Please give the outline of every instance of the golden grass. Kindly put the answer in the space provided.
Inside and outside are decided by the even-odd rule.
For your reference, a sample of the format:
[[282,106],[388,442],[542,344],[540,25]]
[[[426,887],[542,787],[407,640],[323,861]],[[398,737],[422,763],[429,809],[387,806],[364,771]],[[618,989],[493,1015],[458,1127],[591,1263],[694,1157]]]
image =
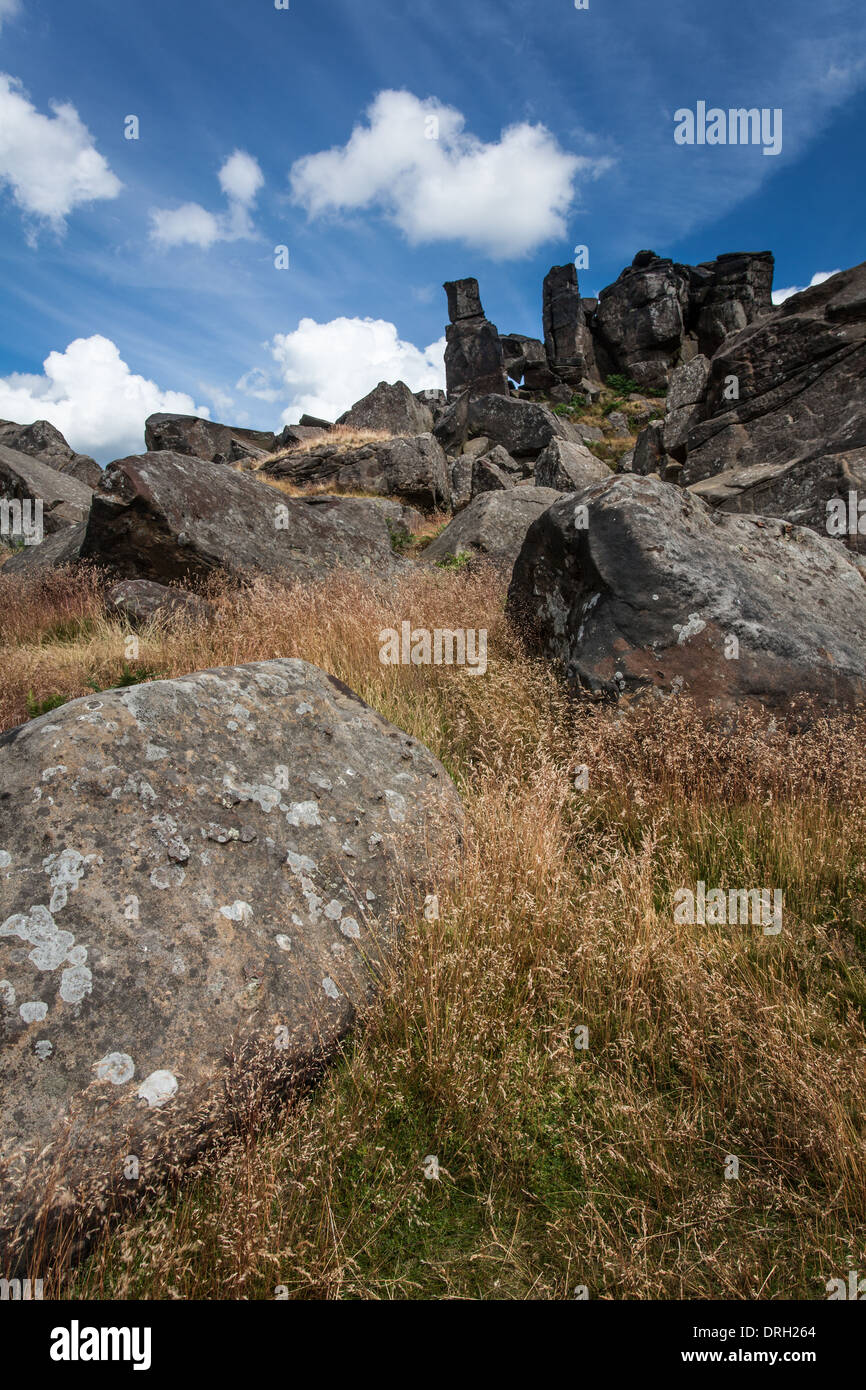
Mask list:
[[[613,709],[571,699],[550,668],[526,656],[505,621],[500,581],[486,570],[459,574],[420,570],[388,586],[342,574],[305,588],[257,580],[242,592],[213,587],[219,617],[203,625],[153,625],[141,634],[141,664],[164,675],[281,655],[301,656],[332,672],[439,755],[457,781],[467,812],[467,837],[455,882],[442,882],[439,921],[413,919],[380,996],[317,1089],[276,1113],[263,1108],[180,1184],[120,1220],[76,1273],[57,1263],[46,1286],[63,1297],[273,1298],[278,1285],[292,1298],[564,1298],[584,1284],[593,1298],[824,1298],[826,1279],[863,1266],[866,1255],[866,976],[864,972],[866,866],[864,716],[802,717],[785,727],[753,713],[714,719],[682,700]],[[11,689],[2,706],[4,724],[19,716],[28,681],[39,695],[122,672],[123,624],[100,615],[93,576],[45,580],[18,599],[0,578],[0,651]],[[415,625],[488,628],[489,673],[379,665],[377,631],[407,618]],[[783,934],[768,938],[753,926],[674,926],[671,897],[700,878],[723,887],[779,886],[786,894]],[[740,1158],[740,1180],[724,1180],[726,1155]],[[425,1155],[438,1157],[439,1181],[424,1178]],[[588,791],[576,790],[574,768],[588,766]],[[575,1028],[589,1028],[589,1050],[575,1049]]]
[[390,431],[383,430],[361,429],[343,425],[335,425],[330,431],[324,432],[319,436],[306,439],[299,443],[276,451],[265,457],[255,461],[253,471],[259,471],[271,463],[290,456],[297,456],[317,451],[323,447],[333,445],[348,450],[383,441],[394,437]]

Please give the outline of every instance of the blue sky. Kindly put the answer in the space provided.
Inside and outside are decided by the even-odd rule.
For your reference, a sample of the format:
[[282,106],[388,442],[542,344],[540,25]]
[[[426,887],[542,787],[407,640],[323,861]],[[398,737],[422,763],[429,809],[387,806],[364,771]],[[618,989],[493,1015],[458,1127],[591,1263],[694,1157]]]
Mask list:
[[[142,447],[143,418],[152,409],[197,409],[236,423],[273,429],[305,409],[342,410],[380,379],[402,376],[415,388],[440,382],[446,279],[477,275],[487,313],[503,331],[540,334],[540,284],[549,266],[569,261],[577,244],[589,247],[589,268],[579,274],[584,294],[597,293],[644,246],[689,263],[738,249],[775,251],[777,287],[788,288],[864,259],[866,196],[862,151],[866,116],[866,7],[861,0],[730,0],[724,6],[704,0],[591,0],[584,11],[562,0],[290,0],[286,11],[269,0],[150,0],[144,5],[102,0],[0,0],[0,417],[52,419],[77,447],[105,460]],[[710,106],[782,109],[783,151],[767,157],[759,146],[679,146],[673,141],[674,112],[703,100]],[[123,138],[129,115],[139,118],[139,139]],[[277,246],[288,247],[289,269],[274,266]]]

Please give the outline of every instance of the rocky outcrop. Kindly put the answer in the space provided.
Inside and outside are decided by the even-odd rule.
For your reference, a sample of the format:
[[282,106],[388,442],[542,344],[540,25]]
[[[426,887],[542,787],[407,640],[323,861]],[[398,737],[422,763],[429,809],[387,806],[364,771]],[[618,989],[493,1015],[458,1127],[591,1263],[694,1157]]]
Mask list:
[[[29,1240],[43,1221],[50,1237],[76,1206],[82,1219],[112,1196],[154,1189],[168,1163],[181,1163],[232,1124],[238,1108],[254,1094],[285,1090],[320,1066],[371,998],[404,914],[447,877],[462,814],[457,794],[445,770],[424,747],[379,716],[342,683],[300,660],[275,661],[209,671],[78,699],[4,735],[0,741],[0,1141],[0,1234],[6,1272]],[[376,633],[370,633],[371,661],[376,661]]]
[[276,437],[273,433],[228,426],[193,416],[154,414],[147,419],[145,426],[145,445],[148,452],[165,451],[205,459],[219,463],[235,463],[273,452],[276,446]]
[[450,322],[446,330],[445,364],[447,394],[449,401],[465,392],[471,397],[491,394],[508,395],[508,385],[504,367],[502,348],[496,326],[486,319],[481,304],[477,280],[468,278],[445,284]]
[[376,441],[350,448],[328,437],[320,446],[286,454],[265,464],[263,471],[272,477],[284,479],[299,485],[326,485],[336,491],[361,491],[400,498],[427,511],[449,506],[451,492],[449,471],[444,452],[431,433],[413,437],[401,437]]
[[421,403],[401,380],[393,384],[381,382],[366,396],[340,417],[337,423],[352,429],[379,430],[402,436],[415,436],[429,433],[433,426],[433,413],[427,405]]
[[[753,497],[763,505],[784,506],[783,516],[799,517],[814,514],[814,504],[826,481],[844,475],[866,448],[866,266],[866,262],[786,300],[778,309],[725,340],[712,359],[710,376],[700,404],[705,418],[690,429],[681,450],[685,485],[753,468],[772,469],[777,480],[769,491],[766,485],[772,475],[766,473]],[[744,504],[752,487],[736,485]]]
[[34,577],[51,570],[76,563],[80,557],[80,551],[86,531],[86,521],[76,525],[65,526],[53,534],[49,535],[40,543],[19,549],[6,560],[1,570],[4,575],[16,574],[25,577]]
[[534,477],[537,486],[554,489],[561,492],[580,491],[594,483],[611,477],[609,467],[593,455],[584,445],[554,438],[536,461]]
[[559,380],[576,385],[585,377],[596,373],[592,340],[580,294],[577,273],[574,264],[552,267],[545,278],[543,286],[543,315],[544,343],[549,369]]
[[36,457],[24,454],[0,444],[0,499],[31,504],[28,515],[35,520],[38,514],[33,504],[41,501],[43,533],[49,535],[69,526],[74,526],[87,518],[92,492],[91,488],[74,476],[57,470]]
[[508,610],[547,655],[561,662],[569,679],[593,691],[613,696],[654,687],[666,692],[686,690],[698,700],[727,707],[749,702],[783,708],[800,692],[825,703],[854,704],[866,697],[866,584],[841,547],[811,531],[769,519],[721,514],[685,491],[655,479],[619,475],[554,504],[531,526],[513,571]]
[[450,406],[434,430],[435,436],[450,454],[461,452],[466,442],[474,437],[483,436],[491,443],[500,445],[514,458],[537,457],[554,437],[580,442],[578,430],[542,404],[515,398],[490,395],[471,400],[464,396]]
[[35,458],[60,472],[68,474],[93,489],[98,483],[103,470],[92,457],[74,451],[59,430],[46,420],[39,420],[25,426],[8,421],[0,421],[0,445]]
[[548,391],[556,386],[557,378],[549,365],[544,343],[540,340],[516,334],[510,334],[501,336],[504,363],[507,376],[517,384],[534,391]]
[[386,513],[376,499],[291,497],[250,476],[208,461],[163,451],[130,457],[110,464],[94,497],[80,554],[112,570],[117,577],[144,578],[166,584],[204,577],[215,570],[243,573],[257,570],[299,578],[314,578],[340,565],[385,574],[396,564]]
[[739,331],[759,317],[771,311],[774,258],[771,252],[722,254],[713,261],[690,268],[690,284],[688,328],[696,340],[698,351],[708,358],[712,357],[725,338]]
[[510,571],[521,549],[529,527],[544,511],[562,496],[552,489],[529,486],[516,486],[507,490],[487,491],[475,497],[431,543],[422,553],[425,561],[440,563],[459,556],[489,561]]

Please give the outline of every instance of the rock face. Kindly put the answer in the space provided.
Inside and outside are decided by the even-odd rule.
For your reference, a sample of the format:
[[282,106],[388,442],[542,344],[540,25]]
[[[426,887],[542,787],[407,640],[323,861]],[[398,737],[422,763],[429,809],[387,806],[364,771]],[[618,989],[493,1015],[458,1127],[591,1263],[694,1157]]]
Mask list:
[[[76,525],[86,519],[92,494],[91,488],[74,476],[59,471],[37,458],[0,445],[0,498],[28,503],[42,502],[42,525],[44,534],[49,535],[65,527]],[[36,512],[31,508],[30,514],[35,520]]]
[[721,514],[682,490],[654,479],[620,475],[556,503],[531,526],[513,572],[508,609],[550,656],[562,662],[569,678],[592,690],[612,695],[654,687],[667,691],[685,689],[700,701],[729,706],[746,701],[784,708],[797,693],[808,693],[825,702],[856,703],[866,696],[866,584],[841,547],[811,531],[772,520]]
[[539,487],[552,488],[561,492],[581,491],[593,483],[610,478],[610,468],[594,456],[584,445],[554,438],[539,457],[535,466],[535,482]]
[[271,476],[286,479],[297,484],[325,484],[337,490],[357,490],[400,498],[426,511],[449,506],[451,492],[449,472],[444,452],[432,434],[388,439],[350,448],[327,439],[320,447],[286,455],[265,465],[264,471]]
[[47,421],[39,419],[26,427],[9,421],[0,421],[0,445],[35,458],[60,472],[66,473],[92,488],[98,484],[102,471],[98,463],[89,456],[78,453],[71,448],[60,431]]
[[595,365],[591,333],[586,324],[586,317],[580,294],[576,267],[571,264],[552,267],[545,278],[543,288],[543,310],[544,344],[550,369],[559,379],[576,385],[584,377],[594,373]]
[[446,330],[445,364],[447,393],[449,401],[466,391],[471,397],[491,394],[508,395],[508,385],[504,367],[502,349],[497,328],[485,318],[481,303],[477,279],[468,279],[445,283],[450,322]]
[[544,343],[540,340],[516,334],[501,336],[504,363],[507,375],[517,384],[522,383],[528,390],[547,391],[554,387],[557,380],[556,376],[549,366]]
[[167,583],[205,576],[217,568],[237,573],[255,570],[311,579],[339,565],[386,573],[396,564],[385,513],[377,500],[327,497],[304,499],[290,497],[248,475],[202,459],[157,451],[110,463],[94,496],[80,557],[108,566],[119,577],[144,578]]
[[148,452],[165,451],[201,458],[220,463],[242,462],[247,458],[271,452],[275,449],[275,434],[228,426],[197,417],[179,415],[153,414],[147,420],[145,426],[145,445]]
[[555,437],[580,442],[577,429],[543,405],[531,401],[490,395],[473,400],[464,397],[453,403],[437,425],[434,434],[448,452],[455,453],[461,450],[468,439],[484,435],[490,443],[502,446],[513,458],[536,457]]
[[111,1191],[130,1191],[126,1156],[136,1155],[141,1185],[158,1180],[163,1160],[182,1161],[231,1120],[233,1102],[254,1085],[283,1088],[326,1057],[370,997],[405,908],[443,880],[462,812],[447,772],[426,749],[371,710],[341,682],[296,659],[198,673],[80,699],[3,735],[0,747],[0,1083],[4,1121],[0,1138],[0,1234],[18,1226],[25,1245],[41,1215],[51,1228],[77,1196],[86,1211]]
[[473,499],[433,541],[423,552],[424,561],[436,563],[461,555],[488,560],[510,570],[520,551],[530,525],[563,494],[550,489],[530,486],[516,486],[510,489],[484,492]]
[[337,423],[355,429],[384,430],[394,435],[415,436],[431,432],[433,425],[433,414],[429,407],[421,403],[401,380],[392,385],[382,381],[365,397],[340,417]]
[[772,253],[727,253],[696,267],[678,264],[651,251],[640,251],[612,285],[602,290],[594,316],[590,320],[598,360],[605,375],[615,371],[633,378],[640,387],[664,387],[673,368],[691,360],[698,353],[711,358],[726,335],[743,327],[771,311]]
[[80,551],[86,531],[86,521],[74,526],[65,526],[47,537],[39,544],[26,546],[9,557],[1,569],[4,575],[34,576],[76,562],[80,557]]
[[[866,266],[865,262],[791,298],[770,315],[762,317],[723,343],[713,358],[701,406],[705,418],[690,429],[682,449],[684,483],[688,485],[734,471],[773,468],[779,481],[771,506],[784,505],[783,515],[812,517],[814,500],[826,480],[842,475],[847,467],[861,468],[866,448]],[[769,500],[766,474],[756,498]],[[739,489],[744,500],[749,487]]]

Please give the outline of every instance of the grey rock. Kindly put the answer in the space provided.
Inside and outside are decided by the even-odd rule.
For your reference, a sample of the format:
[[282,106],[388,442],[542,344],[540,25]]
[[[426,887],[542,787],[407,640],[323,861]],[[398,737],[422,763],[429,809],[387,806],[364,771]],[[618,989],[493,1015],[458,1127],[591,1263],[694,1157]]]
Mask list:
[[[0,1238],[9,1264],[19,1266],[43,1223],[49,1239],[76,1199],[81,1213],[76,1248],[98,1227],[100,1206],[133,1190],[124,1157],[137,1156],[139,1189],[148,1190],[234,1124],[254,1095],[285,1094],[320,1068],[371,1000],[406,913],[447,878],[461,821],[460,801],[444,768],[424,747],[379,716],[342,683],[300,660],[276,660],[208,671],[78,699],[4,735],[0,744],[0,841],[4,855],[0,897],[0,1095],[4,1118],[0,1141]],[[369,633],[374,662],[378,634]]]
[[580,441],[575,427],[563,420],[543,405],[526,400],[489,395],[473,400],[462,399],[452,404],[433,432],[449,453],[458,451],[468,437],[483,435],[504,448],[515,458],[537,456],[554,437]]
[[433,414],[429,407],[421,403],[405,383],[399,381],[393,384],[381,382],[365,397],[340,417],[337,423],[354,429],[384,430],[396,436],[413,436],[431,432],[433,425]]
[[145,423],[145,445],[148,452],[166,451],[221,463],[237,461],[245,456],[243,446],[269,454],[275,447],[275,435],[271,432],[228,426],[199,417],[158,413],[150,416]]
[[535,482],[537,486],[554,489],[563,492],[580,491],[593,483],[610,477],[610,468],[596,457],[582,444],[554,439],[538,458],[535,467]]
[[[71,474],[59,471],[37,457],[22,453],[0,444],[0,500],[28,503],[42,502],[42,525],[44,534],[49,535],[65,527],[77,525],[87,518],[93,490]],[[35,523],[36,517],[35,508],[31,508],[30,515]],[[10,515],[9,525],[14,524]]]
[[700,701],[731,707],[747,702],[785,709],[794,695],[807,693],[823,704],[855,705],[866,696],[866,587],[843,547],[809,530],[766,518],[734,516],[714,511],[697,497],[655,479],[619,475],[551,506],[530,529],[513,571],[508,610],[549,656],[563,663],[568,678],[591,690],[613,696],[655,688],[667,693],[685,689]]
[[573,262],[565,265],[552,267],[545,278],[543,288],[543,322],[545,347],[549,365],[553,372],[562,375],[562,368],[573,369],[577,380],[595,371],[592,336],[586,323],[586,317],[580,295],[577,272]]
[[157,619],[170,619],[185,618],[192,621],[212,618],[215,614],[214,606],[196,595],[179,588],[172,588],[147,580],[134,579],[120,581],[109,588],[106,594],[106,601],[109,608],[125,616],[138,625]]
[[336,491],[355,490],[399,498],[427,511],[448,506],[450,498],[449,470],[444,452],[431,433],[413,437],[397,437],[348,448],[337,439],[326,438],[321,447],[288,454],[265,465],[264,471],[270,476],[286,479],[296,484],[325,484]]
[[98,484],[102,471],[99,464],[91,457],[77,452],[71,448],[59,430],[46,420],[38,420],[29,425],[24,426],[8,421],[0,421],[0,445],[35,458],[57,470],[70,475],[91,488]]
[[528,528],[544,510],[560,498],[561,494],[551,489],[521,485],[507,490],[482,493],[469,503],[423,552],[423,560],[435,563],[460,555],[484,560],[510,570],[521,548]]

